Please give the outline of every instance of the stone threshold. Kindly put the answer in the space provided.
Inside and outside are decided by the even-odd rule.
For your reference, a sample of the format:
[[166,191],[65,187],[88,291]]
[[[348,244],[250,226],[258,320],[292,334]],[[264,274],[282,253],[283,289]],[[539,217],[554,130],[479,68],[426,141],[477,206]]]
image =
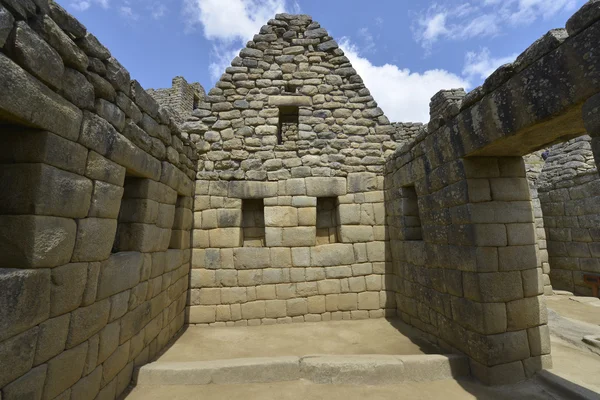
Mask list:
[[134,383],[139,386],[176,385],[237,384],[294,381],[302,379],[321,384],[365,384],[369,385],[435,381],[470,376],[468,357],[460,355],[385,355],[369,354],[367,355],[324,355],[290,356],[259,358],[245,358],[221,360],[182,362],[154,362],[137,369],[134,374]]

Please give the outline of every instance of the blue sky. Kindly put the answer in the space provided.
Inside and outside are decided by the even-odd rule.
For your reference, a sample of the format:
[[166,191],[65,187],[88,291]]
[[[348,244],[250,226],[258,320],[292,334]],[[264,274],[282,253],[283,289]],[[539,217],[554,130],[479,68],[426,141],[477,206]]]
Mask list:
[[321,24],[341,45],[377,101],[391,121],[428,121],[428,99],[440,89],[458,87],[475,88],[498,66],[510,61],[550,29],[563,27],[567,20],[586,0],[444,0],[436,1],[414,0],[115,0],[56,0],[84,23],[145,88],[170,87],[172,77],[182,75],[190,82],[200,82],[208,91],[241,48],[277,12],[306,13]]

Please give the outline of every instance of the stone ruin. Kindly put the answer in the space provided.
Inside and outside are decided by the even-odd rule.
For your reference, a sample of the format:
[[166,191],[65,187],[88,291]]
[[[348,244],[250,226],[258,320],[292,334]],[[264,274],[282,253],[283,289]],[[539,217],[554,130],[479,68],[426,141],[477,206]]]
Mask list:
[[[486,384],[517,383],[552,365],[544,294],[552,295],[552,287],[589,295],[583,273],[600,273],[597,153],[600,130],[600,57],[595,50],[600,37],[600,2],[591,0],[568,21],[566,28],[547,32],[512,63],[499,68],[479,87],[466,94],[461,88],[437,93],[432,100],[429,124],[390,123],[337,43],[310,16],[279,14],[262,27],[209,92],[178,77],[171,88],[145,91],[85,27],[52,0],[0,0],[0,183],[0,381],[1,399],[114,399],[128,387],[135,369],[154,359],[185,324],[232,326],[390,317],[398,316],[445,352],[468,356],[471,374]],[[550,148],[544,163],[541,150]]]

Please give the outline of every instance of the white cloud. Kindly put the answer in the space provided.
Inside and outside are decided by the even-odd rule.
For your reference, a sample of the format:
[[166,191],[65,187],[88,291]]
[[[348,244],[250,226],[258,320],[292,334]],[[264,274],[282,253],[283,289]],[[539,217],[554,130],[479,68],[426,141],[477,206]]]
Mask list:
[[152,6],[151,5],[150,10],[153,19],[159,19],[166,15],[167,11],[167,7],[163,4],[156,4]]
[[413,32],[416,40],[428,51],[434,44],[442,39],[451,40],[463,40],[475,37],[483,37],[499,35],[508,26],[533,24],[536,20],[549,18],[560,12],[573,10],[580,0],[472,0],[459,4],[441,6],[437,4],[432,5],[417,16],[413,25]]
[[205,37],[210,40],[215,39],[224,41],[247,40],[251,39],[269,19],[277,13],[285,12],[285,0],[227,0],[226,5],[223,0],[184,0],[184,13],[190,28],[198,25],[202,27]]
[[120,15],[125,18],[133,21],[137,21],[139,19],[139,15],[133,11],[133,9],[127,2],[126,5],[120,7],[119,10]]
[[395,65],[387,64],[379,66],[374,65],[368,59],[361,56],[359,49],[346,38],[342,38],[340,45],[356,70],[375,99],[391,121],[416,122],[429,122],[429,104],[431,97],[441,89],[464,87],[470,87],[469,81],[464,78],[444,70],[438,69],[426,71],[422,73],[412,72],[408,69],[402,69]]
[[[193,29],[197,26],[201,27],[205,38],[213,42],[209,71],[212,79],[217,80],[245,45],[246,41],[251,40],[254,35],[258,33],[263,25],[277,13],[285,12],[286,6],[285,0],[227,0],[227,6],[223,5],[223,0],[184,0],[184,15],[189,29]],[[298,3],[293,1],[292,6],[296,13],[300,10]]]
[[496,58],[492,57],[489,49],[484,47],[478,52],[471,51],[466,54],[465,59],[465,64],[463,70],[463,74],[470,79],[484,80],[500,66],[514,61],[519,54],[514,54],[504,57]]
[[77,11],[85,11],[90,8],[93,4],[97,4],[103,8],[109,8],[109,0],[74,0],[69,4],[71,8]]

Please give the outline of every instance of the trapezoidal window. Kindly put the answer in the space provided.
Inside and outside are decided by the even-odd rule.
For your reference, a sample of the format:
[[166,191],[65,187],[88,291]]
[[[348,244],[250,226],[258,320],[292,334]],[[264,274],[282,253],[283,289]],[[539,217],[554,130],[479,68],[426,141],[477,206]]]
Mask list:
[[194,93],[193,100],[193,110],[196,110],[198,108],[200,100],[199,98],[200,97],[195,94]]
[[326,198],[317,198],[317,202],[316,239],[317,245],[335,243],[337,243],[338,232],[337,203],[337,198],[333,197],[328,197]]
[[402,219],[402,228],[404,235],[404,240],[411,241],[418,241],[422,240],[422,228],[418,205],[418,198],[414,185],[400,188]]
[[298,129],[299,121],[299,108],[296,106],[283,106],[279,108],[279,123],[277,139],[279,144],[281,144],[286,140],[297,140],[299,128]]
[[243,247],[265,247],[265,234],[264,211],[264,203],[263,199],[242,199],[242,225]]
[[135,233],[134,224],[138,225],[148,221],[155,207],[157,212],[157,203],[154,208],[155,202],[149,199],[143,198],[144,191],[142,188],[144,179],[135,177],[127,174],[124,181],[124,193],[122,198],[119,212],[117,229],[112,249],[112,253],[135,250]]

